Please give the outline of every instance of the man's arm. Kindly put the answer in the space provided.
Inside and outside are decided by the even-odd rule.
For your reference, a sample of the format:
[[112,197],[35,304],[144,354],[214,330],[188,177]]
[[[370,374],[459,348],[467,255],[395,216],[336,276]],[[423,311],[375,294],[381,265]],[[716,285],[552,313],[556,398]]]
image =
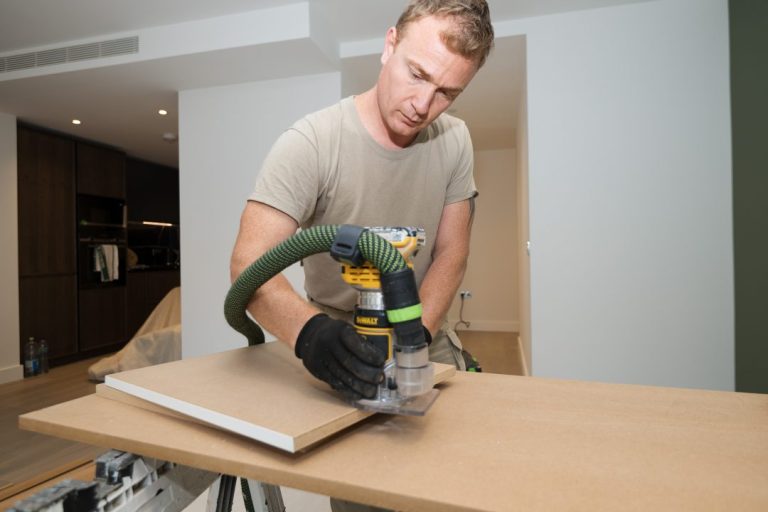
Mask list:
[[[312,375],[326,382],[351,400],[375,396],[378,384],[384,379],[382,368],[387,356],[362,339],[349,324],[322,314],[296,293],[288,281],[280,274],[270,279],[256,291],[248,306],[248,310],[262,326],[291,347]],[[267,251],[295,233],[298,225],[292,217],[263,203],[249,201],[241,217],[240,229],[232,255],[230,269],[232,282],[249,265]]]
[[[258,323],[280,340],[293,347],[302,328],[310,318],[320,312],[296,293],[285,277],[277,275],[258,289],[249,304],[248,310]],[[297,222],[290,216],[265,204],[249,200],[241,217],[239,233],[232,254],[230,266],[230,275],[232,283],[239,276],[241,272],[268,250],[294,234],[298,227]]]
[[422,282],[419,292],[423,308],[422,322],[433,336],[440,328],[442,320],[449,309],[456,292],[462,281],[467,265],[472,218],[472,198],[460,202],[449,204],[444,207],[438,228],[433,253],[433,261]]

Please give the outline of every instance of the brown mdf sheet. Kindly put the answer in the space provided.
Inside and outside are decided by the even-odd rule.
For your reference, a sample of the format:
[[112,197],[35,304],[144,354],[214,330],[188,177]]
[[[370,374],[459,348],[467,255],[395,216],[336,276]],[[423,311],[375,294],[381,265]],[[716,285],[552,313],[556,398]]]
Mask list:
[[[311,376],[286,344],[275,342],[108,375],[105,380],[105,386],[172,411],[290,452],[302,450],[316,442],[371,415],[352,406],[326,384]],[[455,374],[455,368],[449,365],[435,364],[435,381],[440,382]],[[108,398],[124,400],[119,394],[111,393]],[[133,405],[143,406],[139,401]],[[103,389],[99,393],[107,395]]]
[[129,451],[223,473],[227,473],[373,505],[407,511],[512,511],[717,510],[768,511],[768,395],[618,385],[460,372],[441,385],[442,393],[425,417],[375,415],[315,445],[311,450],[290,454],[224,431],[163,415],[93,395],[21,416],[22,428],[92,444]]

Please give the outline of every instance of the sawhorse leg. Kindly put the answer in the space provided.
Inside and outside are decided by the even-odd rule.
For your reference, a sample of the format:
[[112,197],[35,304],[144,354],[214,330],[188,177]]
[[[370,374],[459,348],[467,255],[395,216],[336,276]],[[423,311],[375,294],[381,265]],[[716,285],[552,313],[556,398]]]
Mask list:
[[[279,486],[264,483],[253,480],[240,479],[243,487],[243,496],[247,512],[286,512]],[[231,512],[233,501],[237,486],[237,478],[230,475],[223,475],[210,487],[207,505],[208,512]]]

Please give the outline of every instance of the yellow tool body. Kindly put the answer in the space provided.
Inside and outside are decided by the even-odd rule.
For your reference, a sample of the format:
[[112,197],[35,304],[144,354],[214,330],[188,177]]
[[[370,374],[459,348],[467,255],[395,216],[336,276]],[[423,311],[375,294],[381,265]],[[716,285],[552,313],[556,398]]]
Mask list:
[[[343,280],[358,290],[359,294],[354,316],[354,324],[356,331],[383,351],[387,353],[389,359],[393,358],[393,330],[387,318],[381,290],[380,271],[368,261],[359,266],[354,266],[343,262],[341,271]],[[425,234],[423,228],[403,227],[373,227],[367,229],[390,242],[401,254],[409,267],[413,268],[413,258],[425,241]]]
[[[423,415],[437,396],[437,390],[432,389],[433,373],[432,365],[428,361],[428,350],[426,346],[415,355],[420,362],[413,368],[414,353],[405,354],[397,348],[397,339],[388,317],[383,298],[379,270],[367,261],[358,267],[343,262],[341,272],[343,280],[358,290],[358,298],[354,314],[354,325],[357,332],[368,341],[387,354],[388,360],[384,367],[385,380],[380,386],[376,398],[360,400],[356,405],[365,410],[398,414]],[[413,268],[413,259],[425,242],[425,234],[423,228],[405,227],[371,227],[366,229],[380,236],[390,242],[401,254],[409,267]]]
[[[387,240],[400,252],[409,267],[413,267],[412,258],[417,254],[418,250],[426,242],[423,228],[401,227],[374,227],[367,230],[378,235]],[[381,290],[380,271],[367,260],[362,266],[353,266],[346,263],[342,264],[342,278],[349,284],[359,290]]]

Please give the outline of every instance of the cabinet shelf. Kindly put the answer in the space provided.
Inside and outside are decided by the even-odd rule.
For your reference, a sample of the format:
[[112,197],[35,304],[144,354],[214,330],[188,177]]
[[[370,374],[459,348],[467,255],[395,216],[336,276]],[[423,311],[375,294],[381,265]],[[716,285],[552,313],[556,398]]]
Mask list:
[[93,222],[81,221],[79,225],[83,227],[105,227],[119,229],[125,229],[127,225],[123,224],[107,223]]
[[175,223],[156,221],[128,221],[128,226],[134,228],[158,229],[167,228],[177,228],[180,226]]

